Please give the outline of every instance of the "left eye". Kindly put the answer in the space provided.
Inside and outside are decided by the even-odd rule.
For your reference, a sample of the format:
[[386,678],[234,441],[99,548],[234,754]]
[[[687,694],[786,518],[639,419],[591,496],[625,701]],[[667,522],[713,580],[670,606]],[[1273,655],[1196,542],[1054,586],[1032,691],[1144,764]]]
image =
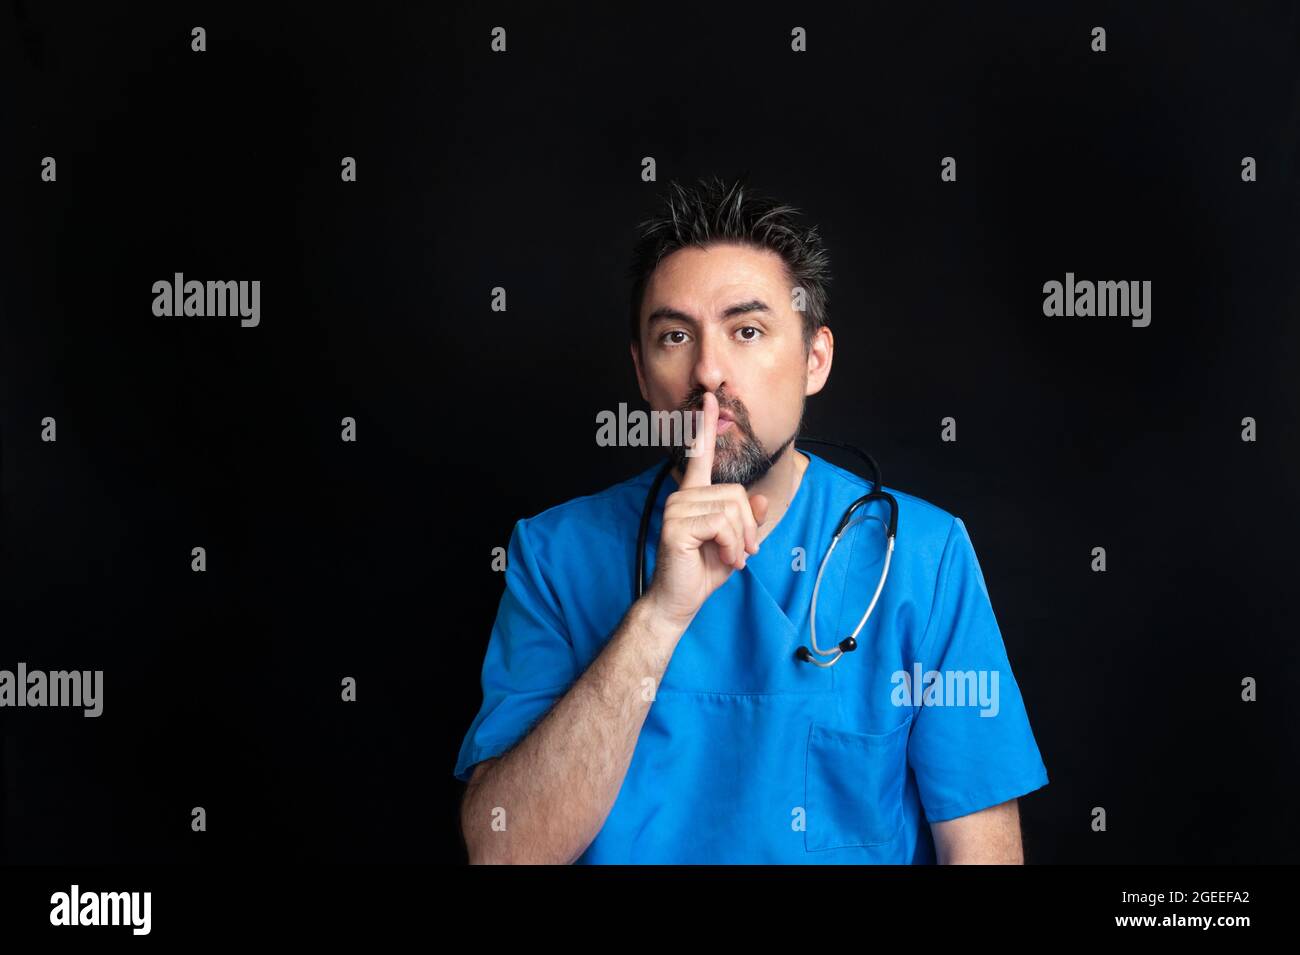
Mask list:
[[[761,330],[753,326],[745,326],[737,330],[740,332],[751,331],[756,333],[761,334]],[[749,341],[753,341],[754,337],[750,337],[743,340]]]

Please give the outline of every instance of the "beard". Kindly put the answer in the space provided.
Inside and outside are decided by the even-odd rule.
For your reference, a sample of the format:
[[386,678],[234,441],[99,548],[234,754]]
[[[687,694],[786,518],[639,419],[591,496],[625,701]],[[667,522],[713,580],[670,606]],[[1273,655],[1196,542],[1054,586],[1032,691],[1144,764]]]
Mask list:
[[[768,452],[753,432],[748,414],[743,404],[720,390],[714,394],[718,401],[720,411],[727,410],[733,416],[733,425],[727,432],[717,435],[711,477],[712,484],[739,484],[748,489],[764,477],[796,438],[802,425],[803,410],[801,406],[799,422],[791,435],[774,452]],[[702,410],[704,389],[698,387],[690,392],[679,409],[685,413]],[[674,465],[684,476],[687,465],[686,446],[674,443],[669,454]]]

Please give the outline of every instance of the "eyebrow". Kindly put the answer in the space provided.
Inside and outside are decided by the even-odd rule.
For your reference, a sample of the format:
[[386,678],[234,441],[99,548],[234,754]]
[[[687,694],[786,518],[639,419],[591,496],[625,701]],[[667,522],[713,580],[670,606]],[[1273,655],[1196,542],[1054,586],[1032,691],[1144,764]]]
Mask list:
[[[698,324],[697,320],[689,314],[667,306],[661,306],[650,313],[647,319],[647,329],[659,322],[675,320],[683,321],[693,324]],[[762,312],[770,314],[770,310],[762,300],[755,299],[728,307],[722,314],[722,318],[726,319],[738,315],[754,312]]]

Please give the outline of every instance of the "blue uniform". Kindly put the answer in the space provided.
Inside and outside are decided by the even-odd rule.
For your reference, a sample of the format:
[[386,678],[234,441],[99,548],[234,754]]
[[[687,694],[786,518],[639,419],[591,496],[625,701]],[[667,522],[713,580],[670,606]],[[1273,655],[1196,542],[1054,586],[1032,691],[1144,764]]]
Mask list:
[[[758,551],[706,601],[680,640],[657,688],[619,794],[599,834],[578,863],[934,863],[930,822],[953,819],[1028,793],[1049,783],[967,530],[960,519],[921,499],[887,487],[899,503],[898,535],[887,582],[854,650],[828,669],[795,660],[796,647],[810,644],[809,611],[818,568],[845,508],[869,490],[869,482],[811,453],[793,501]],[[461,745],[454,775],[467,782],[476,763],[501,754],[519,740],[600,653],[634,599],[636,530],[657,465],[629,480],[516,522],[509,545],[503,595],[482,667],[483,704]],[[817,643],[826,650],[854,631],[871,600],[882,568],[885,534],[880,520],[865,520],[847,529],[827,566],[818,596]],[[647,576],[653,571],[664,501],[678,486],[670,474],[661,486],[647,541]],[[854,514],[889,518],[886,502],[874,501]]]

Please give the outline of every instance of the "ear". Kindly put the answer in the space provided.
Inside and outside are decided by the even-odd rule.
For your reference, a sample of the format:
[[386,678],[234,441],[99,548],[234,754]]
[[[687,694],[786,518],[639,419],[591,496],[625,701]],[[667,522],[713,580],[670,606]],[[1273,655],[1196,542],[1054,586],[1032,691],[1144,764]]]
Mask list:
[[645,381],[644,371],[641,364],[640,352],[638,343],[632,342],[630,345],[630,349],[642,398],[648,403],[649,402],[648,393]]
[[806,397],[821,391],[830,374],[834,346],[833,335],[829,327],[823,326],[817,332],[810,347],[807,362],[807,380],[805,392]]

